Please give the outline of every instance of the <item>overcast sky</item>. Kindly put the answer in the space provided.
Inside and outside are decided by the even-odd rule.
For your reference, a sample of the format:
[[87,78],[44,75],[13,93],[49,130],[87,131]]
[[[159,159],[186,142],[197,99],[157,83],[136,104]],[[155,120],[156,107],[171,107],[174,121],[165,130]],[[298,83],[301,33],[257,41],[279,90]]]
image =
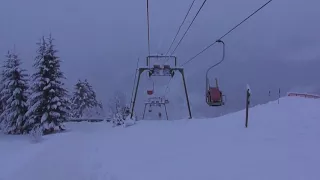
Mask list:
[[[43,0],[0,0],[0,51],[3,55],[15,45],[26,68],[31,72],[36,50],[36,44],[42,35],[46,36],[52,33],[60,56],[63,62],[62,67],[68,79],[67,86],[71,90],[77,79],[87,78],[95,88],[100,99],[106,104],[108,100],[116,90],[121,90],[130,96],[137,59],[140,58],[143,65],[147,52],[146,0],[57,0],[53,1]],[[209,66],[220,60],[222,51],[221,46],[215,45],[196,59],[185,66],[187,84],[194,115],[198,117],[213,116],[244,108],[244,99],[246,84],[250,85],[253,90],[253,103],[263,103],[269,100],[268,91],[272,91],[272,99],[276,98],[278,89],[282,88],[282,95],[291,90],[299,91],[320,92],[319,76],[320,58],[320,36],[319,11],[320,3],[316,0],[274,0],[269,5],[229,35],[223,39],[226,44],[226,61],[210,73],[212,80],[218,76],[223,92],[227,95],[227,106],[218,109],[207,107],[204,102],[205,72]],[[208,0],[206,4],[183,41],[175,53],[180,64],[199,52],[206,46],[214,41],[268,0]],[[166,52],[192,0],[150,0],[151,54]],[[167,95],[171,100],[170,115],[179,118],[187,116],[181,79],[178,75],[172,81]],[[147,97],[144,90],[148,83],[145,77],[141,82],[141,87],[138,95],[139,103],[137,107],[141,113],[142,101]],[[196,0],[195,5],[182,31],[186,29],[203,0]],[[164,93],[163,88],[168,79],[162,80],[155,79],[157,91]]]

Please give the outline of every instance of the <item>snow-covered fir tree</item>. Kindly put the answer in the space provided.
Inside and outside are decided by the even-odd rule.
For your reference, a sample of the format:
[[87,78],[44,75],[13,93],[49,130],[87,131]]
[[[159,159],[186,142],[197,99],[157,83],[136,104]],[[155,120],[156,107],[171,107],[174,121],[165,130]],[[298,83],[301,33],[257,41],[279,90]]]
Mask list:
[[116,92],[113,98],[109,100],[109,114],[107,118],[107,120],[112,122],[114,126],[124,125],[128,119],[129,115],[131,115],[129,106],[126,102],[126,97],[124,93],[120,92]]
[[[8,96],[9,95],[4,95],[3,93],[5,92],[4,90],[6,89],[4,85],[5,78],[4,80],[5,74],[5,66],[1,67],[3,68],[1,72],[0,88],[0,92],[3,92],[0,95],[0,115],[3,113],[5,104],[6,104],[6,99]],[[1,115],[0,118],[0,130],[2,130],[2,122],[4,121],[1,117]],[[6,56],[6,60],[12,57],[8,51],[8,54]]]
[[0,119],[2,119],[1,127],[3,132],[10,134],[21,134],[27,132],[24,126],[26,118],[25,115],[28,109],[27,102],[28,77],[25,70],[21,68],[21,61],[16,53],[8,52],[2,76],[3,77],[2,82],[3,86],[0,95],[5,102],[3,105],[3,111],[0,116]]
[[125,124],[125,122],[128,118],[129,114],[130,116],[130,111],[129,106],[125,105],[127,106],[118,106],[117,109],[116,113],[113,114],[113,118],[112,121],[114,126],[117,126]]
[[60,58],[56,55],[57,51],[53,44],[53,39],[50,35],[46,40],[43,36],[39,44],[38,42],[39,47],[37,51],[38,55],[35,59],[35,63],[34,66],[37,72],[32,75],[33,84],[31,88],[31,95],[29,101],[29,109],[27,113],[28,119],[27,126],[30,131],[36,129],[41,131],[45,134],[54,133],[52,132],[64,130],[63,122],[69,117],[70,104],[68,98],[67,91],[64,87],[64,83],[62,81],[66,78],[60,68],[60,64],[61,62]]
[[79,80],[78,81],[75,86],[75,91],[71,100],[72,104],[72,107],[73,117],[77,118],[84,117],[88,117],[99,116],[102,109],[103,109],[102,104],[102,103],[97,101],[96,94],[92,87],[87,80],[83,81]]

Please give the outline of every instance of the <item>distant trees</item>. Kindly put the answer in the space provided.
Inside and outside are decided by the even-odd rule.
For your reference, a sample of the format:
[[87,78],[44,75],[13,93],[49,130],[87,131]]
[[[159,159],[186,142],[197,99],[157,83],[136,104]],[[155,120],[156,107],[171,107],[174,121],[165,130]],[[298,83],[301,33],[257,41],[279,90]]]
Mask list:
[[27,73],[21,66],[21,61],[16,53],[8,52],[2,71],[2,75],[0,93],[1,97],[0,105],[1,111],[0,118],[1,130],[6,133],[11,134],[22,134],[34,132],[39,132],[42,134],[47,134],[59,131],[64,130],[63,122],[69,118],[70,104],[67,90],[64,87],[64,83],[62,82],[65,78],[63,73],[60,69],[60,65],[61,61],[57,55],[57,51],[53,43],[53,39],[51,35],[47,38],[43,37],[38,44],[37,57],[36,55],[34,66],[35,72],[29,79]]
[[[5,133],[10,134],[30,134],[34,137],[65,130],[64,124],[70,117],[79,118],[95,117],[100,116],[103,111],[102,103],[97,100],[96,92],[87,80],[80,80],[75,84],[73,93],[70,98],[63,82],[66,79],[61,69],[61,60],[57,54],[58,52],[54,44],[54,40],[51,35],[48,37],[42,37],[38,43],[37,53],[33,66],[35,71],[30,77],[22,66],[21,60],[15,52],[8,51],[1,71],[0,90],[0,130]],[[109,107],[110,115],[108,119],[116,126],[121,125],[128,125],[128,118],[130,114],[129,104],[126,104],[124,93],[118,93],[109,101]]]

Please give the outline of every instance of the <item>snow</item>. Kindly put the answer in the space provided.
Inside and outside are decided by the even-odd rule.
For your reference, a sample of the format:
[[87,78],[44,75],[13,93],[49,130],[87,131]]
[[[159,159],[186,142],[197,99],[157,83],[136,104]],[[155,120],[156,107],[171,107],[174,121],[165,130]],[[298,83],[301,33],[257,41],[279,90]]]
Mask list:
[[138,121],[133,125],[126,128],[120,127],[112,128],[111,123],[102,122],[96,123],[67,123],[68,132],[43,137],[42,141],[38,143],[32,143],[24,136],[0,136],[0,179],[7,180],[103,180],[206,180],[216,179],[222,180],[296,180],[300,179],[313,180],[320,179],[319,163],[320,159],[320,147],[319,143],[320,133],[320,113],[319,109],[320,101],[316,99],[307,99],[296,97],[284,97],[279,105],[276,101],[250,108],[249,113],[249,127],[245,129],[245,110],[212,119],[201,119],[166,121]]
[[48,113],[46,112],[42,115],[41,119],[41,123],[45,122],[46,121],[48,117]]
[[43,91],[48,90],[50,87],[51,89],[51,84],[49,84],[43,88]]
[[60,98],[56,96],[50,101],[52,102],[56,102],[60,101]]
[[55,117],[60,117],[62,115],[60,113],[56,112],[52,112],[54,111],[50,112],[50,116]]
[[247,84],[247,89],[250,94],[252,94],[250,86]]
[[[21,88],[17,88],[13,91],[13,95],[16,95],[20,93],[21,92]],[[24,81],[24,83],[25,83],[25,82]]]
[[35,103],[30,107],[29,108],[26,114],[26,116],[28,116],[36,110],[36,109],[41,103],[42,102],[38,101]]
[[57,109],[58,104],[57,106],[57,104],[54,104],[52,105],[51,106],[52,109]]

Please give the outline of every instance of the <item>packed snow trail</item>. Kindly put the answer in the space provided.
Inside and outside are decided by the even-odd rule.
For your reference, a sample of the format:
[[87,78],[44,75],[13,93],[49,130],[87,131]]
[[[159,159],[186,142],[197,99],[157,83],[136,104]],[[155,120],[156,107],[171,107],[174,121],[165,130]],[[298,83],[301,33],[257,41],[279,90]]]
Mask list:
[[319,180],[320,147],[319,143],[320,133],[320,120],[320,100],[296,98],[282,98],[279,104],[272,102],[249,109],[249,127],[244,129],[245,113],[242,111],[213,119],[200,119],[173,121],[141,121],[137,124],[128,128],[112,128],[106,123],[73,123],[68,125],[74,131],[53,136],[42,143],[45,147],[35,156],[22,166],[15,169],[14,173],[2,178],[6,180],[106,180],[192,180],[197,179],[210,180],[214,179],[233,180],[237,179],[244,180],[282,180],[286,179],[295,180]]

